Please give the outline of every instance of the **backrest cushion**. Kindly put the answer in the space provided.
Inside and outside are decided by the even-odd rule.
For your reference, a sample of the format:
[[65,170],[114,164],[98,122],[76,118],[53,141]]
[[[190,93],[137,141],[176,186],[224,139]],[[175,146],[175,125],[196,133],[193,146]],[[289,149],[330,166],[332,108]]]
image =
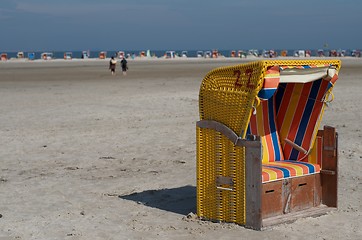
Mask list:
[[272,66],[267,69],[266,73],[264,78],[263,87],[258,94],[258,96],[261,100],[259,105],[256,108],[250,119],[249,125],[247,130],[247,134],[250,134],[260,136],[261,138],[263,149],[263,158],[262,162],[265,163],[277,161],[284,159],[282,149],[280,143],[277,124],[276,119],[275,104],[275,100],[274,96],[278,86],[280,77],[279,70],[279,66]]
[[[309,160],[305,157],[309,154],[314,143],[324,109],[325,105],[325,99],[329,89],[331,88],[338,77],[336,75],[331,79],[321,79],[307,83],[280,83],[275,96],[276,115],[276,119],[284,155],[285,159],[292,160]],[[291,145],[299,146],[299,150]]]

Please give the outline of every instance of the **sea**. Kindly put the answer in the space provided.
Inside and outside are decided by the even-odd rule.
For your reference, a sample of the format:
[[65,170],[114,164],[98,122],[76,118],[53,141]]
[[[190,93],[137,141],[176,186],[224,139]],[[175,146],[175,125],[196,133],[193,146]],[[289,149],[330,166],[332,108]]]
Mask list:
[[[28,51],[23,51],[25,59],[28,58],[29,54],[34,54],[35,59],[41,59],[42,53],[52,53],[54,59],[63,59],[66,52],[71,52],[72,58],[82,58],[82,51],[77,50],[75,51]],[[151,56],[157,57],[161,57],[165,55],[166,51],[171,51],[169,50],[158,50],[154,51],[150,50],[123,50],[126,56],[134,57],[149,52]],[[89,58],[99,58],[100,52],[105,52],[107,57],[116,56],[119,50],[103,50],[101,51],[87,50]],[[199,51],[211,54],[212,50],[207,50],[174,50],[175,54],[181,56],[183,52],[186,53],[187,57],[197,57]],[[361,55],[361,50],[356,50],[349,49],[345,50],[334,50],[338,55],[336,56],[355,56],[357,52],[359,58]],[[223,50],[217,50],[219,55],[227,57],[231,57],[233,51],[234,51],[237,55],[238,51],[242,51],[245,55],[251,50]],[[325,56],[330,56],[331,50],[327,49],[317,49],[313,50],[308,50],[311,56],[318,56],[322,51]],[[288,56],[294,56],[300,50],[292,49],[288,50],[272,50],[280,56],[282,51],[286,52]],[[253,49],[252,51],[260,56],[268,56],[270,50],[257,49]],[[8,59],[17,57],[18,52],[7,52],[3,51],[2,53],[6,53],[8,58]]]

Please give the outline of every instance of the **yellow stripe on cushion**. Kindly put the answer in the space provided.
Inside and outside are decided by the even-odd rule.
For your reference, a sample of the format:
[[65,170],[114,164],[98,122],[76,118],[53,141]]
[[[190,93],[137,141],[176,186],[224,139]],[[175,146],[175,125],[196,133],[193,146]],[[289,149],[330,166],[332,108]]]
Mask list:
[[[262,176],[263,176],[262,182],[266,182],[278,180],[280,178],[275,170],[266,168],[262,168],[262,172],[263,172]],[[264,174],[265,173],[267,174]]]
[[[280,137],[282,142],[283,150],[285,144],[284,140],[287,136],[291,126],[294,115],[297,109],[296,110],[297,106],[300,97],[299,94],[295,94],[292,96],[287,108],[286,114],[280,127],[279,126],[280,132]],[[295,84],[293,90],[293,92],[301,92],[303,85],[301,84]]]
[[322,145],[322,140],[320,136],[317,136],[313,147],[311,152],[309,156],[308,154],[308,162],[311,163],[315,164],[319,164],[321,163]]
[[[256,120],[257,126],[257,135],[261,136],[265,136],[265,132],[263,122],[264,124],[264,118],[263,114],[256,114],[257,122]],[[266,138],[265,137],[261,137],[263,149],[262,147],[262,163],[268,163],[269,161],[269,154],[267,146]],[[262,113],[262,104],[259,104],[258,108],[257,106],[257,111],[258,113]]]

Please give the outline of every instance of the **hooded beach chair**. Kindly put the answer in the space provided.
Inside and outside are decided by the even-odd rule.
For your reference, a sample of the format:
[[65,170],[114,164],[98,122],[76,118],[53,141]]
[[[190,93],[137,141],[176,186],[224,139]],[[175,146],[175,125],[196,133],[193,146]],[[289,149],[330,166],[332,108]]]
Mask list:
[[318,131],[325,107],[333,100],[332,89],[337,79],[340,66],[340,60],[265,60],[228,67],[222,67],[209,72],[202,81],[199,97],[199,108],[200,120],[196,125],[197,148],[197,214],[202,219],[236,223],[257,230],[276,224],[295,220],[304,216],[317,216],[337,207],[337,135],[334,128],[327,126]]

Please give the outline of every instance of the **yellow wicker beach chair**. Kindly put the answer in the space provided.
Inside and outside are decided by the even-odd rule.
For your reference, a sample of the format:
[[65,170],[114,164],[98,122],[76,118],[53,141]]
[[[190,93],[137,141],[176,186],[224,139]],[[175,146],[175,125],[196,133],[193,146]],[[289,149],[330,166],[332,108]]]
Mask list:
[[197,140],[197,215],[203,219],[236,223],[258,230],[271,225],[294,220],[303,216],[320,215],[337,206],[337,135],[334,128],[328,127],[318,131],[325,106],[333,99],[332,89],[337,79],[340,66],[340,60],[268,60],[215,69],[206,75],[200,87],[199,104],[200,121],[197,122],[196,132]]

